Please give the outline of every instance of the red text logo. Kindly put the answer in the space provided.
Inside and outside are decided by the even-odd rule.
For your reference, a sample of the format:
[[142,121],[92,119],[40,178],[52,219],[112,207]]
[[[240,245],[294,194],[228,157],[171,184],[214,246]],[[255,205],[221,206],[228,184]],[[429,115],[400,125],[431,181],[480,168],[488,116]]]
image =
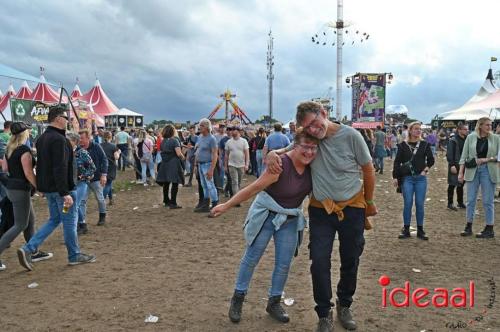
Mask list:
[[408,281],[404,282],[404,287],[396,287],[389,291],[387,288],[391,281],[389,277],[383,274],[379,279],[379,283],[382,287],[382,307],[386,308],[388,299],[391,306],[396,307],[409,307],[411,302],[415,306],[423,308],[431,305],[437,308],[450,306],[457,308],[474,307],[474,302],[475,286],[474,281],[469,281],[469,288],[454,288],[451,290],[444,288],[435,288],[431,290],[421,287],[413,289]]

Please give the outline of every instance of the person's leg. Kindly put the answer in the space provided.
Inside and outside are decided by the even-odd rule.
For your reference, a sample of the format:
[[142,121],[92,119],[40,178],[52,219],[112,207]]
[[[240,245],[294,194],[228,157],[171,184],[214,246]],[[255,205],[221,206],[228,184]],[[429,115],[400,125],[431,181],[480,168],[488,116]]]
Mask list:
[[163,183],[163,202],[165,206],[168,206],[171,202],[170,197],[169,199],[169,194],[170,182],[165,182],[167,183]]
[[241,187],[243,176],[245,172],[245,170],[243,166],[242,168],[238,168],[237,170],[238,174],[238,191],[242,190],[241,189]]
[[147,179],[147,163],[142,161],[140,161],[141,169],[141,182],[146,183]]
[[171,204],[174,206],[178,206],[176,199],[177,199],[178,189],[179,184],[177,183],[172,183],[171,196]]
[[477,196],[480,184],[478,171],[476,169],[476,173],[472,181],[466,181],[467,191],[466,215],[466,219],[467,223],[473,223],[474,219],[476,204]]
[[401,187],[403,196],[404,203],[403,212],[403,217],[404,225],[409,227],[411,222],[411,217],[413,204],[414,188],[414,183],[413,178],[415,178],[411,176],[407,176],[403,178],[403,182]]
[[337,286],[337,295],[340,305],[344,307],[350,307],[353,301],[352,298],[355,292],[357,284],[357,273],[361,255],[363,251],[365,242],[364,233],[365,209],[346,207],[344,210],[344,221],[339,221],[337,217],[334,223],[339,235],[339,250],[341,263],[340,270],[340,279]]
[[384,157],[379,157],[379,163],[380,173],[383,173],[384,167]]
[[205,176],[207,169],[208,171],[207,163],[200,163],[198,167],[199,173],[199,180],[203,189],[203,196],[205,200],[208,200],[210,196],[209,197],[209,192],[207,184],[206,175]]
[[[29,192],[20,190],[7,190],[7,195],[10,201],[12,202],[14,218],[14,225],[5,232],[0,239],[0,254],[4,251],[19,234],[27,229],[30,221],[30,214],[32,211],[31,207],[30,200]],[[31,233],[27,241],[29,241],[33,234]],[[31,230],[33,232],[33,224]],[[25,239],[27,234],[25,232]]]
[[328,215],[324,209],[312,207],[309,207],[309,211],[310,223],[309,228],[310,242],[309,246],[310,250],[311,267],[310,268],[312,280],[314,301],[316,302],[315,310],[319,318],[327,317],[330,313],[332,296],[331,277],[331,254],[336,232],[333,221],[335,214]]
[[277,296],[281,296],[285,286],[288,276],[292,260],[297,247],[298,240],[297,223],[297,217],[289,220],[278,229],[273,235],[275,247],[275,262],[272,277],[272,282],[268,294],[269,297]]
[[[38,248],[45,240],[58,226],[61,222],[60,216],[62,213],[63,204],[62,203],[62,199],[58,193],[44,193],[47,201],[49,213],[49,218],[45,224],[40,227],[37,231],[32,237],[29,242],[25,244],[22,248],[25,252],[32,253],[36,252]],[[57,201],[60,197],[61,201],[60,206]]]
[[261,177],[260,176],[262,173],[262,150],[257,150],[256,153],[257,172],[257,177]]
[[151,159],[148,162],[148,168],[150,172],[150,177],[151,177],[153,182],[155,181],[156,177],[156,175],[154,167],[154,162],[153,158],[149,158]]
[[106,204],[103,193],[103,188],[100,183],[99,181],[94,181],[89,183],[89,187],[90,187],[97,201],[98,205],[98,209],[100,214],[106,214]]
[[141,163],[139,158],[134,154],[135,166],[136,181],[137,180],[142,181],[142,168]]
[[[66,247],[68,254],[68,259],[70,263],[75,260],[80,253],[80,249],[78,241],[76,219],[76,215],[77,209],[74,203],[70,208],[67,213],[62,213],[62,210],[64,202],[61,196],[56,198],[56,202],[58,209],[59,218],[63,225],[63,233]],[[69,193],[74,200],[76,200],[76,190]]]
[[235,286],[235,292],[242,294],[246,294],[248,290],[249,286],[254,270],[263,254],[270,240],[274,233],[274,225],[272,221],[274,214],[270,214],[264,223],[260,231],[252,244],[246,248],[245,252],[241,260],[238,274]]
[[207,173],[210,167],[210,163],[203,163],[201,164],[200,165],[200,173],[201,171],[200,177],[202,177],[203,188],[205,193],[206,200],[209,196],[210,200],[211,198],[212,204],[218,202],[218,195],[217,190],[215,186],[213,177],[209,180],[207,177]]
[[464,204],[464,194],[463,185],[459,184],[456,189],[457,197],[457,202],[459,207],[462,208],[463,208]]
[[77,211],[78,215],[78,223],[81,224],[85,224],[86,222],[86,206],[88,198],[89,184],[88,182],[79,182],[76,187],[77,193],[77,199],[76,203],[78,207]]
[[[448,206],[453,205],[453,199],[455,188],[455,186],[453,185],[449,185],[448,188],[447,192],[448,200]],[[457,189],[458,191],[458,188]]]
[[415,177],[415,181],[414,186],[415,196],[416,214],[417,226],[423,226],[424,222],[424,206],[426,194],[427,186],[427,177],[422,175],[418,175],[420,176]]
[[111,199],[111,186],[112,180],[107,179],[107,181],[103,189],[103,195],[104,199],[108,198]]
[[489,173],[488,166],[482,166],[480,176],[480,183],[483,209],[484,209],[486,225],[494,226],[494,196],[496,188],[496,184],[492,182]]
[[238,170],[237,168],[233,166],[229,166],[229,173],[231,178],[231,182],[232,192],[234,196],[239,190],[238,183],[239,178],[238,175]]
[[28,224],[24,231],[24,236],[25,242],[29,242],[30,238],[31,239],[35,232],[35,215],[32,203],[31,197],[29,197],[29,215]]

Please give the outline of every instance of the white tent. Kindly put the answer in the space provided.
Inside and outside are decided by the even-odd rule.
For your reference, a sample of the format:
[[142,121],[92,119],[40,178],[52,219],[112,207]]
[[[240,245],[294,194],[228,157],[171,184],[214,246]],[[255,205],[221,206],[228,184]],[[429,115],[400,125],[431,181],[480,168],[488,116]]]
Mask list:
[[[489,69],[486,79],[476,94],[472,97],[463,105],[459,108],[439,114],[439,117],[443,120],[456,120],[475,121],[482,117],[489,117],[493,120],[500,119],[500,109],[498,104],[493,101],[498,98],[500,91],[497,87],[493,78],[492,69]],[[487,102],[491,99],[491,103]]]

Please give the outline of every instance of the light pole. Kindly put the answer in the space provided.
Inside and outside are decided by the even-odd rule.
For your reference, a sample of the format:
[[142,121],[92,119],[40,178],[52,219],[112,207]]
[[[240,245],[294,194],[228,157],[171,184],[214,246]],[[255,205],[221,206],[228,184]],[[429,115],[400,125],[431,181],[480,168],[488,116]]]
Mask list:
[[269,115],[270,119],[269,121],[271,122],[273,118],[273,107],[272,103],[273,97],[273,82],[274,78],[273,69],[274,64],[273,47],[273,38],[271,30],[269,33],[268,49],[267,54],[267,64],[268,72],[267,76],[268,82],[269,106]]

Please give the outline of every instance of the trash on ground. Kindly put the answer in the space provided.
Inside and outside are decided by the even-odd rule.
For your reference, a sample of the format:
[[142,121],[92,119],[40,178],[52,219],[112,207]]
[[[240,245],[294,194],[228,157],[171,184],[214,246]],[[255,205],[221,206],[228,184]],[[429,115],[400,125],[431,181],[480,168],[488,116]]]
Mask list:
[[140,209],[138,208],[140,207],[136,206],[132,209],[135,210]]
[[285,298],[284,300],[284,304],[288,306],[292,306],[294,303],[294,299],[292,298]]
[[146,317],[145,322],[148,323],[154,323],[158,322],[159,319],[158,316],[155,316],[150,314]]
[[412,271],[418,273],[422,272],[421,271],[420,269],[412,268]]
[[32,289],[38,287],[39,285],[38,283],[34,282],[30,284],[29,283],[28,288]]

